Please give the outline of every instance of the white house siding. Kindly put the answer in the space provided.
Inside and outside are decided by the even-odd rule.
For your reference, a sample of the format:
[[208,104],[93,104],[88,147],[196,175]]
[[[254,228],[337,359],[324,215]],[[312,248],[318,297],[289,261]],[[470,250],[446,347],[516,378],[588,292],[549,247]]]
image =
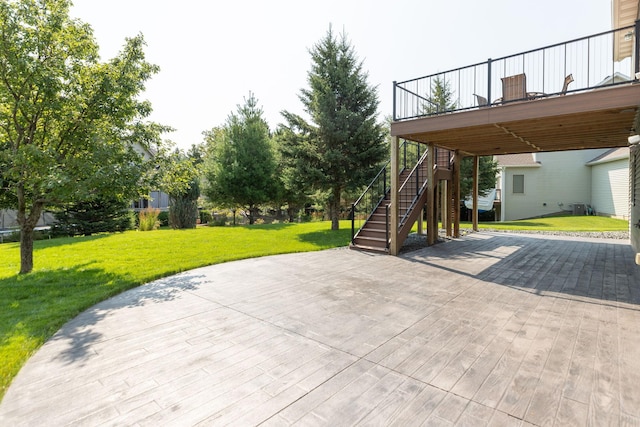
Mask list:
[[630,176],[631,182],[630,189],[630,208],[631,212],[630,219],[630,238],[632,245],[637,253],[636,262],[638,262],[638,257],[640,257],[640,145],[633,145],[630,150]]
[[591,183],[592,191],[591,204],[598,215],[608,216],[623,219],[629,219],[629,206],[628,202],[629,188],[629,163],[628,159],[622,159],[614,161],[600,164],[592,166],[592,174]]
[[[532,217],[531,212],[537,210],[537,194],[540,193],[539,182],[539,174],[540,168],[534,167],[510,167],[504,169],[503,176],[504,174],[502,194],[502,208],[503,215],[502,220],[507,221],[525,218]],[[524,193],[513,193],[513,175],[524,175]]]
[[[533,157],[540,167],[504,167],[505,174],[503,183],[506,191],[502,192],[503,207],[503,220],[507,221],[549,215],[563,211],[572,212],[574,203],[591,204],[591,168],[585,165],[588,161],[607,151],[605,148],[595,150],[586,150],[537,153]],[[513,177],[516,173],[524,175],[524,194],[513,193]]]

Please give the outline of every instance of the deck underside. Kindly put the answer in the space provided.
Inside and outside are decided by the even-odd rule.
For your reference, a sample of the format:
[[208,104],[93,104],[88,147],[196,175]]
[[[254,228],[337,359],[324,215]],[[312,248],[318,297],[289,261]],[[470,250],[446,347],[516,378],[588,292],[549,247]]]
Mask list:
[[638,122],[638,112],[640,104],[640,84],[629,84],[584,92],[494,106],[424,118],[394,122],[391,126],[391,134],[402,138],[479,156],[533,152],[619,147],[628,145],[628,136],[640,129]]

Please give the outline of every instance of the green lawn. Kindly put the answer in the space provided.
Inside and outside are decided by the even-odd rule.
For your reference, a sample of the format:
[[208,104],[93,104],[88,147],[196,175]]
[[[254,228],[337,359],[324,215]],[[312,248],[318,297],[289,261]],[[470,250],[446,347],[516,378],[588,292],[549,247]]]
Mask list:
[[[33,273],[19,276],[19,246],[14,243],[0,244],[0,358],[0,399],[24,362],[54,333],[66,322],[94,304],[128,289],[161,277],[202,266],[240,259],[276,254],[319,250],[346,245],[350,238],[350,221],[343,221],[339,232],[331,232],[329,222],[201,228],[194,230],[165,230],[98,235],[89,237],[56,239],[35,242],[34,260],[35,268]],[[610,231],[628,230],[628,222],[600,217],[572,217],[548,218],[501,223],[480,223],[480,228],[522,230]],[[461,227],[470,227],[469,223],[463,223]]]
[[316,222],[300,224],[282,224],[229,227],[204,227],[193,230],[160,230],[148,232],[133,231],[119,234],[108,234],[77,238],[63,238],[35,242],[34,259],[35,270],[29,275],[19,275],[19,245],[14,243],[0,244],[0,351],[0,399],[23,364],[43,343],[65,323],[87,308],[122,291],[159,278],[197,267],[241,259],[275,254],[312,251],[347,245],[350,238],[350,222],[345,221],[338,232],[331,232],[329,222]]
[[[628,231],[629,227],[628,221],[624,220],[595,216],[556,216],[550,217],[504,222],[479,222],[479,229],[514,230],[526,231],[526,230],[549,231],[575,231],[579,232],[598,231]],[[471,223],[464,222],[460,224],[462,228],[471,228]]]

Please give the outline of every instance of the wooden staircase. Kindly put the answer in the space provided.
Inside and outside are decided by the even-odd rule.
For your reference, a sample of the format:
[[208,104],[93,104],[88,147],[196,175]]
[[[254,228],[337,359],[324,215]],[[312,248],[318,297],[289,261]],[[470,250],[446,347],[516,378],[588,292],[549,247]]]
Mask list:
[[[389,246],[389,239],[388,234],[392,233],[390,220],[387,216],[387,208],[390,204],[391,194],[389,190],[377,207],[371,214],[364,225],[352,240],[351,248],[379,252],[388,252]],[[426,199],[426,182],[418,182],[418,186],[422,189],[417,203],[412,207],[416,185],[415,178],[410,177],[412,169],[406,169],[401,172],[399,181],[401,183],[401,190],[399,194],[399,210],[401,219],[406,214],[409,209],[413,209],[407,216],[405,222],[398,232],[401,239],[400,244],[405,240],[408,235],[409,231],[419,216]],[[420,166],[421,170],[418,176],[426,176],[425,169],[428,162],[424,161]]]

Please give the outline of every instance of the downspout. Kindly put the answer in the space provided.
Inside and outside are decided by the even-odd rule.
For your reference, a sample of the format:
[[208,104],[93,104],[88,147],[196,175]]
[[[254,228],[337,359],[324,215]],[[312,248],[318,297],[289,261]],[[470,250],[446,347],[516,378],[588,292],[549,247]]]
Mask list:
[[640,50],[640,37],[637,36],[640,34],[640,20],[635,20],[634,39],[634,49],[632,55],[632,59],[634,66],[634,71],[633,75],[637,81],[638,78],[637,73],[640,73],[640,58],[639,54]]
[[479,156],[475,155],[473,158],[473,176],[472,199],[473,203],[472,220],[472,226],[474,233],[479,231],[478,225],[479,215],[478,207],[479,189]]

